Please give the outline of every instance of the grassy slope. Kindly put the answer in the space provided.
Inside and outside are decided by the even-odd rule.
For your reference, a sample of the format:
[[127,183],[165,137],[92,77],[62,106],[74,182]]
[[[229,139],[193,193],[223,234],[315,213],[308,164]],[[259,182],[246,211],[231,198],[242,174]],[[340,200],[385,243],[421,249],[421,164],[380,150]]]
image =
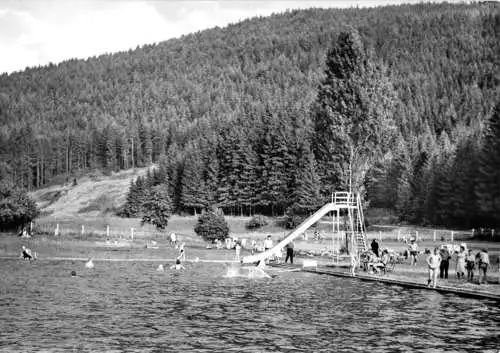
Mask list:
[[[62,235],[73,234],[81,234],[82,224],[86,235],[102,236],[106,234],[106,228],[109,224],[110,236],[130,236],[130,228],[134,228],[134,236],[139,237],[155,237],[172,231],[185,236],[194,237],[194,228],[197,218],[196,216],[172,216],[166,232],[159,232],[151,226],[141,226],[139,219],[125,219],[117,217],[114,213],[124,204],[131,180],[146,173],[147,167],[115,173],[110,176],[98,175],[86,175],[77,179],[77,185],[73,186],[71,181],[63,184],[55,185],[32,192],[31,195],[41,209],[41,215],[36,221],[36,226],[45,232],[52,233],[58,223]],[[232,235],[263,238],[267,234],[271,234],[281,237],[289,232],[275,226],[273,222],[258,232],[250,233],[244,228],[250,217],[227,217]]]

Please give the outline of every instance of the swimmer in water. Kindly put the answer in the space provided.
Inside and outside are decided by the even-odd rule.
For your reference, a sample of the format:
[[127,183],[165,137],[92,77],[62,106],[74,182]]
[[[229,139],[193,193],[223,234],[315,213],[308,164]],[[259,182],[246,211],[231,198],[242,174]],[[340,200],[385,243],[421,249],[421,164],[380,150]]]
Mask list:
[[28,261],[34,260],[33,254],[32,253],[30,249],[25,247],[26,246],[22,246],[22,251],[20,257],[24,259],[25,260],[30,260]]
[[185,248],[185,243],[183,243],[180,245],[179,252],[179,256],[177,258],[180,260],[185,261],[186,257],[185,249],[184,246]]
[[170,267],[170,269],[181,270],[185,270],[185,268],[181,263],[180,259],[177,259],[175,264]]
[[93,263],[92,258],[88,258],[90,259],[85,263],[85,267],[89,269],[90,269],[94,268],[94,264]]

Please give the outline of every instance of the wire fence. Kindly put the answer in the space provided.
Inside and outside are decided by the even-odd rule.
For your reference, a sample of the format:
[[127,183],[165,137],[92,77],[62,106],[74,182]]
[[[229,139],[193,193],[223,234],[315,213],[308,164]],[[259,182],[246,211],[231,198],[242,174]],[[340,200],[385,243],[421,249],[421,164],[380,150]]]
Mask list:
[[38,235],[60,237],[78,237],[83,239],[95,237],[114,239],[127,239],[132,240],[136,238],[142,238],[146,237],[151,238],[163,238],[167,237],[168,233],[149,226],[143,227],[119,227],[110,225],[102,226],[90,224],[67,224],[54,222],[52,223],[45,223],[41,224],[33,223],[30,226],[30,234],[40,236]]

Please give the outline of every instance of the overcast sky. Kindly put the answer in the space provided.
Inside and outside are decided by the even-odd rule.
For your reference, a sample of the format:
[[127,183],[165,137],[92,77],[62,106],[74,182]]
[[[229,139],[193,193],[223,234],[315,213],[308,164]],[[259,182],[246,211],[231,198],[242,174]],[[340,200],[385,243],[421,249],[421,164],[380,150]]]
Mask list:
[[[314,7],[328,8],[333,7],[372,6],[402,3],[396,0],[336,0],[296,1],[280,0],[276,1],[256,0],[244,1],[222,0],[215,1],[183,0],[144,1],[130,0],[0,0],[0,73],[23,70],[27,67],[57,63],[70,58],[85,58],[96,55],[130,49],[140,45],[158,42],[200,30],[217,26],[222,27],[228,24],[259,15],[265,16],[290,9]],[[406,0],[405,3],[416,3],[420,0]]]

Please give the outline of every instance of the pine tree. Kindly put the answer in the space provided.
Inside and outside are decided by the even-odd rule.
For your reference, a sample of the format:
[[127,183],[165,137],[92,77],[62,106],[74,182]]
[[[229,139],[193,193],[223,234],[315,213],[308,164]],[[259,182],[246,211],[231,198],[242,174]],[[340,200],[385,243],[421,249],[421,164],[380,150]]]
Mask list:
[[500,102],[498,102],[489,120],[486,130],[482,149],[479,160],[479,167],[475,192],[477,198],[477,202],[481,217],[486,222],[491,226],[500,226]]
[[168,224],[168,220],[172,213],[172,209],[170,200],[166,184],[160,184],[152,188],[149,194],[148,199],[143,205],[143,216],[141,221],[141,225],[148,223],[153,225],[159,229],[165,229]]
[[199,191],[204,189],[203,172],[203,162],[198,144],[192,143],[187,148],[182,177],[182,190],[181,201],[182,207],[186,210],[193,210],[194,214],[203,209],[208,202],[202,198],[203,194]]
[[306,140],[300,149],[297,165],[297,169],[293,194],[293,202],[290,208],[292,213],[301,215],[310,213],[317,209],[321,205],[320,186],[320,181],[317,172],[316,163],[309,144]]
[[376,160],[388,147],[391,142],[394,129],[393,118],[394,105],[396,101],[395,94],[385,69],[381,63],[377,63],[370,52],[365,51],[357,32],[341,32],[332,48],[328,52],[326,61],[325,78],[320,82],[314,117],[314,152],[320,167],[323,194],[328,194],[339,188],[361,191],[366,173]]

